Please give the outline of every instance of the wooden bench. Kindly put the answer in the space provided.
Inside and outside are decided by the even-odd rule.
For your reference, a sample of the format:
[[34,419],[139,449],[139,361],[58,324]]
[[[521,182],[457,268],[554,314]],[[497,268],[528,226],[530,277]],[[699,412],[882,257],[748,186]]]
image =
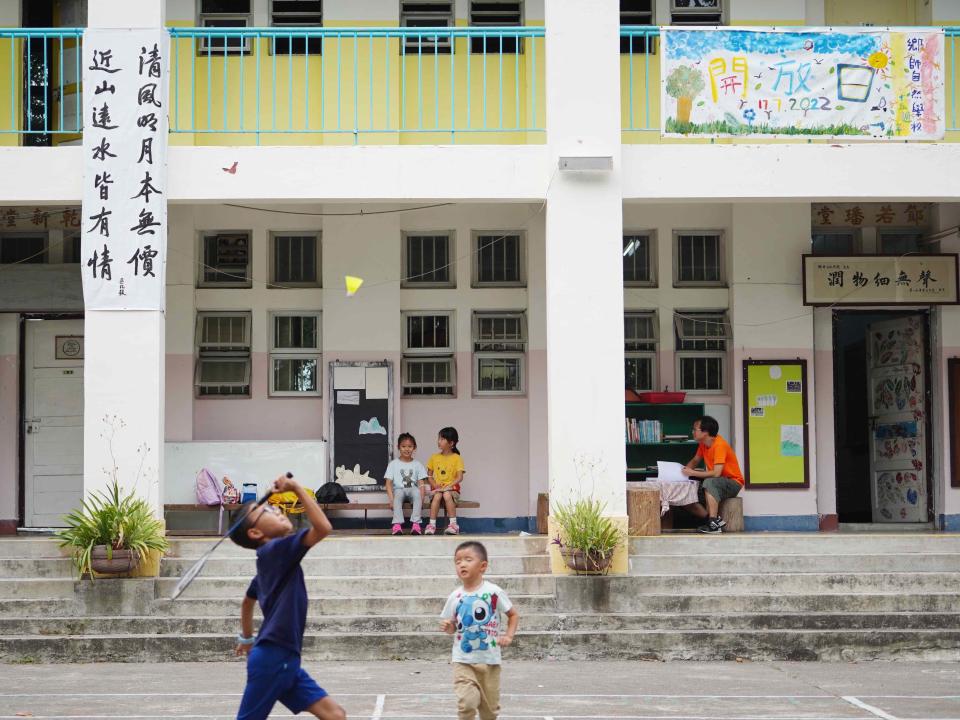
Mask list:
[[[392,511],[393,507],[391,503],[385,502],[360,501],[344,503],[320,503],[320,507],[326,512],[331,511],[364,511],[363,529],[368,529],[368,511],[373,510],[387,510]],[[221,506],[217,505],[187,504],[164,504],[164,513],[175,512],[219,512]],[[212,530],[179,530],[175,532],[179,535],[214,535],[222,533],[222,527],[219,532]],[[231,520],[231,513],[241,508],[242,504],[225,504],[222,509],[227,516],[227,526],[229,527]],[[462,500],[457,503],[458,508],[475,509],[480,507],[479,502],[475,501]],[[443,504],[441,504],[441,511],[445,511]],[[409,506],[410,502],[405,502],[404,506]],[[302,515],[302,509],[298,512]],[[428,510],[428,506],[423,509]]]

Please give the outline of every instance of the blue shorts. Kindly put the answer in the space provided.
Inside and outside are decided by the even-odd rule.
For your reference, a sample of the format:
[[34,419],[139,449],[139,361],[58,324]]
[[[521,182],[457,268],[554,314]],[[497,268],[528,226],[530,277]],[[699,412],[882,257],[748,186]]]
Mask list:
[[250,652],[247,664],[247,682],[236,720],[266,720],[277,700],[296,715],[328,695],[301,667],[301,659],[299,653],[268,643],[254,645]]

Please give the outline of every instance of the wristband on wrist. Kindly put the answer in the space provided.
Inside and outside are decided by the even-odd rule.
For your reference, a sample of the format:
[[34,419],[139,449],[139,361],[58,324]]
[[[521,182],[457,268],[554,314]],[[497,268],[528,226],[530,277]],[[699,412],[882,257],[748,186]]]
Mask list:
[[256,636],[246,637],[245,638],[242,634],[238,634],[236,640],[238,644],[243,645],[250,645],[254,644],[256,640]]

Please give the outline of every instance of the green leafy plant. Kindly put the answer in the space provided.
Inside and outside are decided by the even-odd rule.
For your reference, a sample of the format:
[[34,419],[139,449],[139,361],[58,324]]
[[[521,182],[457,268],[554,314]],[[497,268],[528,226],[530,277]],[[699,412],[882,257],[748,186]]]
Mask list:
[[106,547],[108,559],[112,559],[114,551],[123,549],[132,551],[141,563],[152,550],[164,552],[169,548],[162,522],[155,517],[149,503],[132,493],[123,494],[118,483],[115,479],[106,490],[92,493],[82,502],[82,506],[65,517],[67,528],[57,533],[61,547],[72,548],[75,567],[80,576],[87,574],[94,578],[91,561],[94,547],[102,545]]
[[585,566],[575,565],[574,569],[578,571],[606,574],[614,553],[625,541],[625,534],[610,517],[604,516],[605,504],[596,499],[588,498],[576,500],[561,504],[552,511],[553,519],[559,528],[560,535],[551,542],[558,546],[561,553],[565,558],[574,554],[581,554]]

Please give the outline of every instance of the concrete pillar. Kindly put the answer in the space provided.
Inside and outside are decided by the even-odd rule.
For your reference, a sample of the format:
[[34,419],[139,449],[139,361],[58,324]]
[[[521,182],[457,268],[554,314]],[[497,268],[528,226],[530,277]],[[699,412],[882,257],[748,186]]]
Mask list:
[[[165,312],[161,311],[118,311],[86,310],[84,320],[85,345],[84,422],[84,494],[105,489],[115,473],[124,490],[133,490],[151,504],[158,516],[162,517],[163,483],[165,352]],[[148,28],[163,27],[165,0],[88,0],[88,28]],[[166,164],[166,159],[155,156],[155,162]]]
[[[546,76],[549,157],[554,169],[547,193],[546,225],[547,433],[551,505],[581,497],[594,497],[605,503],[607,514],[626,525],[623,375],[622,190],[620,145],[619,10],[617,0],[551,0],[546,6],[547,57]],[[612,169],[584,171],[556,170],[560,157],[606,156],[612,158]],[[626,552],[614,560],[614,571],[626,570]]]
[[[736,203],[732,211],[730,292],[734,350],[729,376],[734,392],[733,421],[738,456],[745,465],[744,449],[742,361],[746,359],[804,359],[807,363],[807,402],[810,487],[794,489],[748,489],[744,495],[744,512],[747,529],[776,530],[818,530],[816,420],[813,388],[817,386],[813,360],[814,338],[813,311],[802,304],[802,255],[810,245],[810,207],[808,203]],[[790,514],[784,514],[783,508],[790,508]]]

